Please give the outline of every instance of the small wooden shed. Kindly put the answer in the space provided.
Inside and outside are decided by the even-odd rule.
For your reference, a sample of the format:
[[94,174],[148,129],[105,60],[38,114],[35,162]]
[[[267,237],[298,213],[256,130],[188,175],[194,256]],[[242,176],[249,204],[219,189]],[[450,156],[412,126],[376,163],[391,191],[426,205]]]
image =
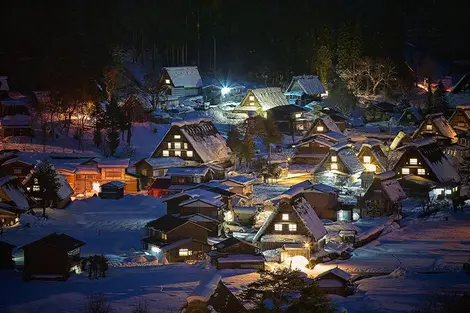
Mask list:
[[353,294],[352,276],[347,272],[336,267],[326,271],[316,276],[315,280],[321,290],[328,294],[335,294],[344,297]]
[[124,182],[118,181],[111,181],[102,185],[101,186],[101,191],[99,194],[100,198],[105,199],[119,199],[123,197],[126,184]]

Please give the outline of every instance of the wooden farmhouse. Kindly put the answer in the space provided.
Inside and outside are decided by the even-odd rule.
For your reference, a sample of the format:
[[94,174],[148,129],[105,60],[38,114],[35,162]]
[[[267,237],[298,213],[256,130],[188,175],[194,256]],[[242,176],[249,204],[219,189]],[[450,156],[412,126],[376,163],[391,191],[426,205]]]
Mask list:
[[13,268],[15,264],[13,260],[12,250],[17,247],[16,246],[3,241],[0,241],[0,270],[10,269],[14,269]]
[[330,116],[326,115],[322,115],[313,122],[310,128],[307,132],[305,136],[305,137],[317,134],[327,133],[328,132],[332,132],[341,133],[341,131],[335,122]]
[[0,117],[19,115],[29,115],[29,110],[32,104],[31,98],[23,95],[23,94],[16,92],[9,92],[0,96]]
[[321,100],[321,96],[326,93],[325,89],[323,85],[317,76],[309,75],[302,75],[300,76],[294,76],[291,81],[284,94],[288,100],[290,104],[300,105],[304,105],[311,102],[315,100]]
[[338,179],[342,180],[347,179],[351,180],[352,182],[356,181],[364,170],[364,167],[354,151],[351,144],[345,142],[341,142],[331,147],[329,152],[320,163],[315,170],[315,173],[329,174],[329,176],[333,175],[334,179]]
[[342,133],[349,125],[349,119],[340,112],[334,109],[328,107],[324,107],[320,109],[320,113],[323,115],[328,115],[336,124]]
[[25,280],[36,279],[44,279],[67,280],[72,272],[78,272],[80,269],[80,249],[85,243],[81,241],[64,234],[53,233],[38,240],[25,245],[21,248],[24,252],[24,267],[23,276]]
[[463,106],[457,106],[455,110],[449,119],[449,123],[454,129],[458,133],[470,130],[470,105],[465,105]]
[[397,109],[395,105],[391,103],[385,102],[372,102],[367,105],[364,111],[364,117],[366,122],[373,122],[386,121],[393,117]]
[[236,268],[241,269],[251,268],[260,269],[264,269],[265,258],[260,252],[259,248],[255,245],[246,241],[241,240],[234,237],[230,237],[214,245],[215,249],[208,252],[208,254],[211,258],[211,263],[218,269]]
[[303,135],[307,129],[307,125],[310,126],[309,118],[304,114],[308,111],[303,107],[299,106],[290,104],[291,105],[278,106],[267,110],[267,117],[275,121],[281,133],[291,135]]
[[287,244],[301,244],[315,252],[322,244],[327,231],[310,204],[304,196],[300,194],[289,195],[285,194],[279,201],[275,207],[273,212],[266,220],[254,237],[253,242],[257,244],[262,251],[280,248]]
[[239,106],[233,111],[236,112],[246,113],[251,112],[256,112],[259,114],[265,114],[264,112],[268,111],[268,110],[278,106],[284,106],[289,104],[287,100],[282,92],[280,88],[274,87],[269,87],[267,88],[249,89],[245,96],[242,100]]
[[361,217],[366,218],[372,218],[384,216],[388,216],[394,214],[399,214],[401,210],[401,201],[406,198],[406,194],[397,180],[394,172],[384,172],[374,176],[372,183],[358,202],[358,205],[361,210]]
[[210,216],[199,213],[193,213],[195,214],[183,215],[179,215],[180,218],[183,219],[193,222],[206,228],[209,229],[209,236],[216,237],[218,237],[222,235],[223,227],[223,222],[215,218],[210,217]]
[[157,177],[161,177],[165,176],[168,169],[172,167],[180,167],[185,166],[187,162],[182,159],[178,157],[164,157],[160,158],[145,158],[140,160],[135,163],[136,172],[140,179],[140,185],[144,188],[148,187],[154,182]]
[[470,104],[470,73],[466,73],[461,79],[448,94],[446,94],[448,108],[456,108],[457,106],[466,105]]
[[201,260],[210,249],[207,240],[208,234],[210,230],[198,224],[186,219],[182,219],[171,215],[165,215],[147,224],[147,236],[142,240],[145,248],[150,252],[160,257],[164,257],[169,262],[183,262],[189,260]]
[[295,148],[294,163],[299,164],[319,164],[329,152],[331,147],[337,144],[348,142],[349,138],[340,133],[331,131],[325,133],[310,135],[305,137],[295,144]]
[[243,305],[223,282],[220,275],[217,274],[213,276],[209,276],[201,281],[190,296],[187,297],[186,302],[179,313],[190,313],[213,312],[236,313],[243,313],[247,311]]
[[337,267],[328,270],[316,276],[315,280],[320,290],[327,294],[333,294],[338,295],[342,297],[346,297],[352,294],[354,290],[354,286],[352,282],[352,276],[348,272],[344,271]]
[[[67,181],[65,176],[57,173],[57,177],[59,184],[59,190],[57,191],[55,199],[51,203],[52,207],[59,209],[63,209],[71,202],[71,198],[74,193],[73,189]],[[34,199],[40,202],[41,200],[41,192],[43,189],[43,187],[39,185],[38,179],[32,177],[32,173],[25,178],[23,184],[26,188],[28,194]]]
[[8,115],[4,117],[0,120],[0,135],[4,137],[16,136],[20,136],[33,137],[32,117],[28,115],[23,115],[17,114],[19,115]]
[[253,194],[253,190],[255,179],[252,177],[245,176],[241,175],[236,175],[238,176],[232,176],[225,179],[221,181],[221,183],[229,187],[230,187],[230,191],[237,194],[245,196],[250,196]]
[[22,211],[16,209],[16,208],[4,203],[0,203],[0,229],[3,227],[9,227],[13,226],[19,222],[19,217],[22,212]]
[[424,117],[424,113],[423,112],[420,108],[414,107],[410,107],[404,109],[403,113],[398,120],[398,125],[409,126],[418,126],[422,121]]
[[111,181],[109,182],[101,185],[101,191],[99,194],[100,198],[105,199],[114,199],[116,200],[121,198],[124,197],[124,192],[126,184],[120,181]]
[[198,119],[172,123],[169,129],[152,154],[152,158],[173,157],[178,157],[186,161],[193,161],[199,163],[209,163],[226,164],[230,163],[231,150],[227,145],[224,138],[219,133],[210,119]]
[[167,88],[169,96],[180,97],[187,97],[201,95],[203,83],[197,67],[193,66],[191,67],[166,67],[162,68],[161,75],[158,84],[160,89]]
[[362,144],[359,152],[357,156],[362,163],[364,167],[366,172],[376,173],[380,173],[386,171],[390,167],[388,158],[385,152],[384,153],[385,147],[380,141],[376,140],[365,140]]
[[440,146],[446,146],[457,141],[457,135],[455,131],[444,116],[443,113],[437,113],[435,114],[426,115],[423,121],[416,130],[412,136],[412,140],[419,140],[425,138],[431,137],[435,139]]
[[6,204],[23,211],[29,210],[31,205],[33,202],[32,200],[25,191],[22,184],[17,177],[13,176],[5,176],[0,178],[0,203]]
[[18,177],[20,181],[23,181],[25,178],[35,166],[35,162],[27,158],[20,156],[16,156],[9,159],[2,163],[0,167],[1,172],[5,175],[9,175]]
[[400,149],[402,153],[393,168],[398,178],[401,178],[400,183],[409,196],[421,189],[427,192],[433,190],[432,194],[436,196],[441,196],[452,197],[460,194],[460,187],[461,178],[454,166],[446,156],[433,138],[429,138],[409,143]]

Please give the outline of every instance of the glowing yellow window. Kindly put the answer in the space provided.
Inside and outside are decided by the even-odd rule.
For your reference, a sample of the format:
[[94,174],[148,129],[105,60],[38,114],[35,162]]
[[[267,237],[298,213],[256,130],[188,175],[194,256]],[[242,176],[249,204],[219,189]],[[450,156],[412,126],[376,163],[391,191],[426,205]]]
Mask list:
[[171,142],[168,142],[168,149],[171,149]]
[[163,156],[168,157],[169,155],[169,151],[167,150],[163,150]]
[[365,156],[363,157],[364,163],[371,163],[371,157],[369,156]]
[[324,131],[324,127],[322,126],[317,126],[317,131],[321,132]]
[[175,142],[174,145],[175,149],[181,149],[181,143],[179,142]]
[[337,162],[337,156],[331,156],[331,161],[333,162]]
[[283,213],[282,216],[282,220],[284,221],[288,221],[289,219],[289,214],[285,213]]
[[410,169],[408,168],[402,168],[402,174],[405,175],[410,174]]
[[331,170],[338,170],[338,164],[336,163],[331,163]]
[[189,150],[187,151],[186,152],[186,156],[189,157],[193,157],[193,151]]
[[254,101],[255,100],[254,96],[249,96],[249,101]]
[[188,256],[192,255],[192,251],[188,249],[179,249],[179,256]]
[[426,174],[425,169],[418,169],[417,173],[419,174],[417,175],[425,175]]
[[426,130],[431,131],[433,130],[433,128],[432,124],[427,124],[426,126]]
[[165,84],[170,84],[170,79],[165,79]]
[[300,113],[296,113],[295,116],[295,118],[301,118],[302,114]]
[[289,230],[290,232],[294,232],[297,231],[297,225],[295,224],[289,224]]
[[418,162],[417,158],[410,158],[410,162],[409,160],[410,165],[417,165],[418,163]]
[[250,106],[254,106],[254,102],[250,102],[249,104]]
[[176,150],[174,151],[175,155],[176,156],[181,156],[181,151],[180,150]]
[[277,223],[273,226],[275,226],[275,231],[282,231],[282,224],[281,223]]
[[181,139],[181,135],[174,135],[174,139]]

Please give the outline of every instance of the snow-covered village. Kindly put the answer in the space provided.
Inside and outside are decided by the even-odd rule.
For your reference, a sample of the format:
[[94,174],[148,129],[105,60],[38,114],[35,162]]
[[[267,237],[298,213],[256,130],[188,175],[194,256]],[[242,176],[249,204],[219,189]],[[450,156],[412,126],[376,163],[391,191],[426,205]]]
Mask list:
[[326,1],[253,1],[248,4],[222,1],[65,1],[61,4],[33,3],[19,0],[4,8],[2,19],[7,34],[0,47],[0,313],[208,313],[269,312],[282,313],[470,313],[470,43],[464,39],[470,3],[379,1],[371,3],[342,0]]

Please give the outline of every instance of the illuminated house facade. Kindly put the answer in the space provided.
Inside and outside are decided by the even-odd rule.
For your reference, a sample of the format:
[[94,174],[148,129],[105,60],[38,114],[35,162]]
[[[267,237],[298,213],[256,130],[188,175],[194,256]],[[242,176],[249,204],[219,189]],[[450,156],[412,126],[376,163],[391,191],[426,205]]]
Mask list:
[[264,114],[268,110],[278,106],[284,106],[289,104],[287,100],[282,92],[280,88],[274,87],[269,87],[265,88],[249,89],[245,96],[240,103],[239,107],[233,110],[236,112],[246,113],[251,112],[256,112],[260,114]]
[[185,161],[193,161],[197,163],[209,163],[226,164],[230,162],[231,149],[227,146],[224,138],[219,133],[210,119],[198,119],[172,123],[169,129],[152,154],[151,158],[156,158],[177,157]]
[[338,132],[329,131],[324,133],[315,134],[305,137],[295,144],[295,148],[294,163],[299,164],[319,164],[329,152],[331,147],[337,144],[349,142],[349,138]]
[[435,139],[438,144],[442,146],[446,146],[457,141],[457,135],[455,131],[444,116],[443,113],[432,114],[426,115],[423,121],[420,125],[416,130],[412,136],[412,140],[419,140],[425,138],[431,137]]
[[202,93],[202,89],[203,83],[197,67],[193,66],[191,67],[163,67],[161,75],[158,83],[161,89],[162,88],[166,87],[170,96],[177,97],[187,97],[200,95]]
[[357,156],[363,165],[366,172],[375,173],[377,174],[386,171],[388,166],[388,160],[386,155],[384,151],[385,148],[380,141],[376,140],[368,140],[363,143],[359,152]]
[[329,152],[315,170],[315,173],[323,174],[327,176],[332,176],[333,179],[348,180],[354,182],[358,179],[365,168],[357,156],[352,147],[352,145],[346,142],[343,142],[331,147]]
[[302,75],[300,76],[294,76],[291,81],[291,82],[284,93],[290,104],[303,105],[315,100],[320,100],[322,95],[326,93],[325,89],[318,77],[319,76],[307,75]]
[[449,119],[449,124],[458,132],[466,131],[470,129],[470,105],[466,105],[468,106],[457,106],[456,109],[452,115]]

